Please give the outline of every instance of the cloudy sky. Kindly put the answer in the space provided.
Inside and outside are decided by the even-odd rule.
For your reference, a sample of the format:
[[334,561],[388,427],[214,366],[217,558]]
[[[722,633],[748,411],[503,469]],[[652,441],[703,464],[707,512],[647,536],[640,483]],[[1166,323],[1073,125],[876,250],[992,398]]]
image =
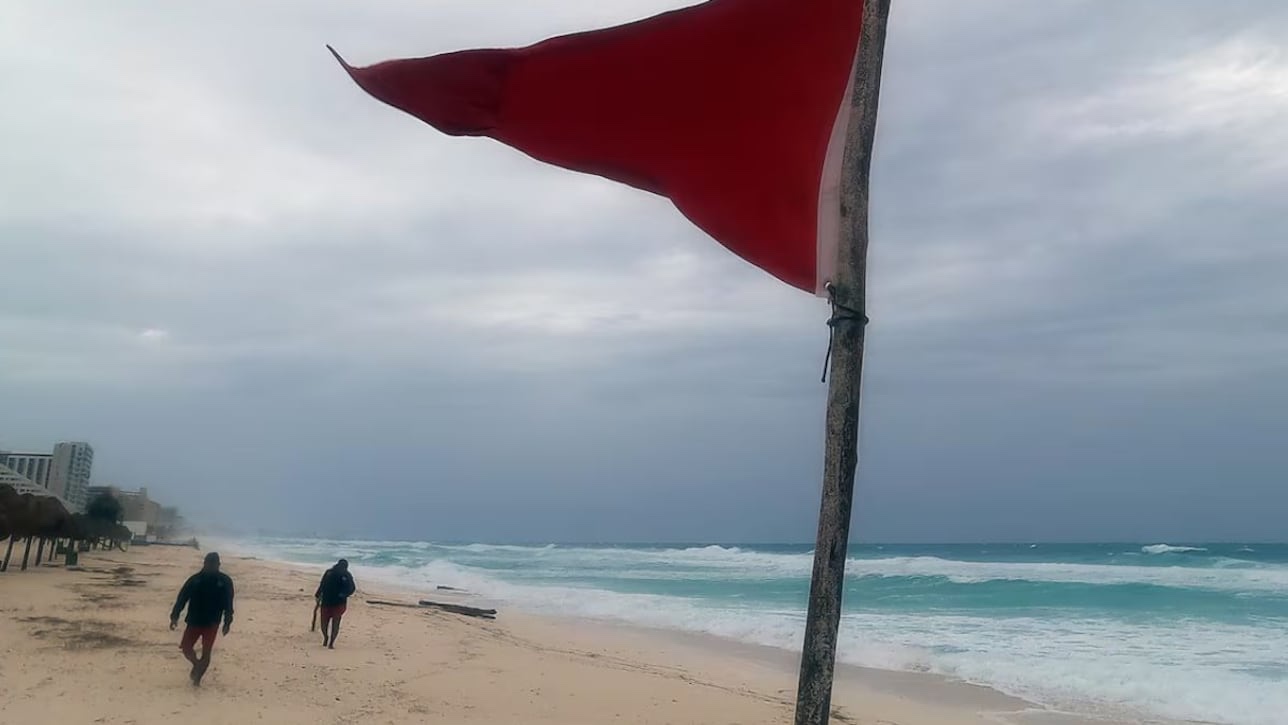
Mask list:
[[[356,64],[468,47],[524,44],[554,34],[616,23],[685,4],[680,0],[272,0],[243,0],[179,7],[157,2],[9,0],[0,15],[0,448],[49,448],[56,439],[86,439],[96,447],[95,481],[149,489],[197,522],[319,534],[478,540],[799,541],[812,539],[821,464],[826,306],[737,260],[687,224],[663,199],[540,165],[491,141],[448,138],[360,94],[323,49],[332,42]],[[1288,3],[1254,1],[895,0],[874,177],[869,351],[856,531],[864,541],[1284,539],[1288,534],[1288,223]]]

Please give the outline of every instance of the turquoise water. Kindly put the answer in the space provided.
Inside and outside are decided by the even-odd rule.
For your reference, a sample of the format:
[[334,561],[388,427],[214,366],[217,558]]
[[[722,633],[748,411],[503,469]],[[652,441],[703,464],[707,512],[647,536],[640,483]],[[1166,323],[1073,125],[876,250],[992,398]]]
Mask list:
[[[860,546],[851,552],[838,657],[849,663],[892,669],[935,672],[986,685],[1057,708],[1119,716],[1159,716],[1244,725],[1288,724],[1288,545],[1228,544],[1104,544],[1070,545],[1012,545]],[[519,609],[698,632],[787,649],[799,648],[812,561],[811,546],[507,545],[260,539],[241,546],[274,559],[324,564],[345,555],[360,577],[413,587],[455,586]]]

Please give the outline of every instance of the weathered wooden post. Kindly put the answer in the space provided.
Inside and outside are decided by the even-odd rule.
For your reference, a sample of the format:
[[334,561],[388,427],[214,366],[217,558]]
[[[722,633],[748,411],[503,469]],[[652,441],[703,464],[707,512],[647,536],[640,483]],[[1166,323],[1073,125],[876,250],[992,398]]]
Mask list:
[[842,173],[841,230],[836,277],[829,288],[833,304],[830,385],[827,405],[824,474],[819,523],[799,679],[795,725],[825,725],[829,722],[838,630],[840,623],[854,484],[858,462],[858,432],[866,319],[866,260],[869,238],[869,182],[887,23],[892,0],[865,0]]

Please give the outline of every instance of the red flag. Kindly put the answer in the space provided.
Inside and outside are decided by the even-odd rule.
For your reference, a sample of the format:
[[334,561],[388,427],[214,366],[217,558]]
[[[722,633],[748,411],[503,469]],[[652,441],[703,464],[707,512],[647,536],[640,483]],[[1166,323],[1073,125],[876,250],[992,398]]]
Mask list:
[[489,136],[550,164],[613,179],[670,198],[688,218],[733,252],[792,285],[820,295],[834,272],[839,234],[839,175],[849,108],[850,82],[860,34],[861,0],[713,0],[619,27],[554,38],[525,48],[474,50],[353,68],[336,55],[356,82],[374,97],[419,118],[449,135]]

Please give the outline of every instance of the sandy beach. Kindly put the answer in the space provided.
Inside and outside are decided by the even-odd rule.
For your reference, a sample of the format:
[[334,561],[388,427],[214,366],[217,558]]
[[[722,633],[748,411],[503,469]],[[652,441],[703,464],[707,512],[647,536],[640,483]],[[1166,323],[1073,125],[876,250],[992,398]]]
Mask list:
[[[367,605],[369,597],[414,602],[416,594],[369,587],[361,578],[336,650],[325,650],[309,625],[318,570],[225,555],[224,569],[237,583],[236,619],[230,636],[218,639],[213,665],[201,689],[191,688],[177,645],[179,634],[167,628],[168,611],[183,580],[200,566],[201,553],[187,548],[137,547],[127,552],[91,552],[82,556],[80,569],[45,567],[0,577],[0,723],[38,722],[79,723],[532,723],[600,725],[604,723],[769,725],[791,722],[795,675],[791,654],[705,639],[585,622],[540,618],[503,611],[495,622],[433,611]],[[872,725],[981,725],[985,723],[1074,723],[1082,720],[1038,711],[1023,702],[992,691],[924,675],[846,669],[840,673],[835,694],[836,722]]]

